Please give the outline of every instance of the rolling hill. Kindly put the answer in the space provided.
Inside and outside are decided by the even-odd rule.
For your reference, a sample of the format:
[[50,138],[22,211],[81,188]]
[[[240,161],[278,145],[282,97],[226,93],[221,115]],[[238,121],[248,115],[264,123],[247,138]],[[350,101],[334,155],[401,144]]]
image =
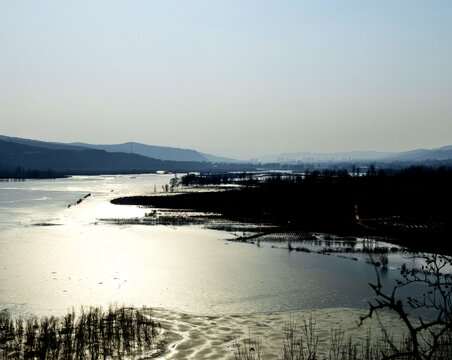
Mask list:
[[194,150],[159,146],[154,146],[133,142],[129,142],[121,144],[109,145],[95,145],[77,142],[77,143],[69,144],[74,146],[102,150],[109,152],[117,152],[137,154],[148,157],[162,160],[181,161],[189,161],[208,162],[209,160],[198,152]]
[[[112,145],[95,145],[83,143],[73,143],[69,144],[53,142],[48,142],[0,135],[0,171],[12,171],[18,168],[45,171],[49,169],[56,172],[67,174],[87,174],[137,172],[151,172],[161,170],[176,172],[242,170],[251,170],[254,166],[235,160],[202,153],[194,150],[168,147],[146,145],[134,142]],[[279,163],[283,164],[292,163],[367,163],[372,162],[390,166],[404,166],[428,164],[436,166],[446,166],[452,161],[452,146],[445,146],[434,149],[420,149],[398,153],[392,152],[358,151],[335,153],[285,153],[278,155],[264,156],[257,159],[262,163]]]
[[134,142],[130,142],[121,144],[109,145],[96,145],[80,142],[67,144],[58,142],[48,142],[0,135],[0,140],[49,149],[56,150],[72,150],[83,151],[90,149],[103,150],[109,152],[119,152],[131,154],[136,154],[156,159],[176,161],[217,162],[209,159],[206,157],[217,158],[212,155],[202,154],[194,150],[169,147],[157,146],[148,145]]
[[0,170],[5,171],[10,171],[18,168],[38,170],[44,171],[50,169],[53,171],[66,174],[90,174],[132,172],[151,172],[160,170],[171,171],[181,171],[181,172],[206,170],[212,167],[211,163],[203,162],[173,161],[167,161],[151,158],[136,154],[118,153],[112,153],[102,150],[81,148],[76,150],[63,148],[53,149],[41,146],[34,146],[23,143],[0,140]]

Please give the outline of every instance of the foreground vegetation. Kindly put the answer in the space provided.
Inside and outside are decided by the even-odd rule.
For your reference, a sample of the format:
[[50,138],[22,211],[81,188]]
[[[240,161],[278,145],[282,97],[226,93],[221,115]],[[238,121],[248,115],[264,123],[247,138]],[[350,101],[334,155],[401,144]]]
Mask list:
[[[286,337],[281,347],[279,356],[275,354],[273,360],[387,360],[391,359],[414,360],[443,360],[452,358],[452,333],[449,331],[438,339],[438,345],[436,351],[429,356],[418,356],[412,353],[413,345],[409,336],[400,336],[395,340],[384,332],[380,337],[368,331],[358,339],[346,336],[344,331],[340,329],[333,329],[330,333],[330,341],[325,352],[319,349],[319,339],[315,332],[315,322],[311,319],[304,319],[299,327],[293,320],[288,323],[285,330]],[[269,341],[266,339],[248,338],[235,344],[234,360],[260,360],[263,356],[260,348],[261,342]]]
[[136,309],[121,307],[111,307],[105,311],[99,307],[86,309],[82,308],[77,317],[73,310],[62,318],[52,317],[44,317],[39,319],[35,317],[13,319],[7,310],[0,312],[0,359],[9,359],[20,360],[25,359],[55,360],[112,359],[119,359],[144,354],[156,354],[159,350],[159,338],[160,330],[158,324],[152,320],[147,309]]
[[[379,320],[382,336],[377,338],[369,332],[357,342],[351,338],[346,338],[344,332],[337,330],[332,330],[329,346],[326,353],[318,351],[319,339],[315,332],[315,322],[312,318],[303,320],[301,328],[297,328],[296,322],[290,321],[285,330],[286,338],[281,350],[283,360],[314,360],[318,359],[339,360],[375,360],[379,359],[430,360],[452,359],[452,276],[451,272],[452,257],[437,255],[424,256],[425,264],[421,272],[412,270],[401,269],[401,277],[390,291],[383,289],[377,270],[377,282],[370,285],[374,291],[376,296],[375,300],[369,304],[369,310],[368,314],[360,318],[360,324],[374,316],[378,318],[378,310],[389,310],[399,317],[405,327],[406,333],[394,338],[391,330],[383,326]],[[248,339],[236,344],[235,360],[250,360],[261,359],[259,340]],[[398,290],[415,285],[424,285],[425,292],[417,296],[411,296],[404,300],[398,298]],[[414,313],[420,310],[425,313],[418,318],[414,318]]]
[[[275,359],[290,360],[358,360],[396,359],[413,360],[429,360],[452,359],[452,276],[450,272],[452,264],[452,257],[440,255],[424,256],[425,265],[421,271],[403,269],[400,273],[401,277],[392,289],[383,289],[377,270],[377,282],[371,285],[376,295],[375,300],[369,303],[369,313],[359,319],[361,324],[371,318],[376,316],[381,328],[380,335],[363,330],[363,335],[356,339],[348,338],[345,332],[340,329],[332,329],[326,346],[319,346],[320,342],[314,318],[302,319],[300,325],[291,319],[284,330],[285,338]],[[121,307],[111,307],[105,311],[98,307],[81,310],[77,317],[73,311],[61,318],[45,317],[39,319],[34,317],[13,319],[7,311],[0,312],[0,359],[21,359],[61,360],[151,358],[163,354],[163,340],[161,326],[151,319],[149,308],[138,309]],[[250,338],[236,343],[233,357],[237,360],[254,360],[261,359],[260,342],[272,341],[272,339],[254,339]],[[405,328],[405,334],[394,334],[380,322],[378,315],[380,310],[388,310],[394,313],[401,321]],[[424,292],[405,298],[398,297],[398,290],[419,284],[423,286]]]

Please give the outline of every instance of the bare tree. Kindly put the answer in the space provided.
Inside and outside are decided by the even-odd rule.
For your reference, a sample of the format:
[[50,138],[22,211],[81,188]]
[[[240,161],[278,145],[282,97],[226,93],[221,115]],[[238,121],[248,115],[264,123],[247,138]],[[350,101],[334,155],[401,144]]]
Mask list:
[[[390,346],[390,350],[383,354],[383,359],[442,359],[451,358],[452,352],[452,346],[451,342],[452,336],[452,278],[451,273],[452,257],[434,254],[420,257],[425,261],[421,271],[402,268],[401,273],[401,279],[397,281],[391,293],[384,293],[377,268],[377,284],[370,284],[377,297],[370,305],[369,313],[361,318],[361,323],[366,319],[372,317],[377,310],[388,309],[396,313],[401,319],[406,327],[408,334],[408,341],[403,345],[397,344],[387,336],[387,340]],[[408,296],[404,302],[396,297],[398,290],[415,284],[425,285],[425,292],[419,296]],[[419,315],[417,320],[410,315],[410,311],[423,311],[429,311],[432,315],[432,320],[427,321]]]

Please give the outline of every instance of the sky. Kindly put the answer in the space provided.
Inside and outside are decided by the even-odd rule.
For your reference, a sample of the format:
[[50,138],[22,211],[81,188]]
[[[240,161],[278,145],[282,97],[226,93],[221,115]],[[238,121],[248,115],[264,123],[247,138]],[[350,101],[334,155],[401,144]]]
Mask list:
[[107,144],[133,141],[156,145],[190,148],[219,155],[245,159],[261,155],[303,151],[328,152],[359,150],[396,151],[452,145],[452,0],[313,1],[291,0],[161,0],[54,0],[0,0],[0,134],[49,141]]

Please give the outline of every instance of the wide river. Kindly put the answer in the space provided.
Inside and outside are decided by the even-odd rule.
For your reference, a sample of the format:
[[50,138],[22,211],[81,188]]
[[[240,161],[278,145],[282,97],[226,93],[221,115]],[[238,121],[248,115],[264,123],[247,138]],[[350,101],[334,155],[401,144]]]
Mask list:
[[[375,269],[366,263],[317,254],[295,252],[226,241],[234,236],[230,233],[191,226],[178,227],[135,225],[122,226],[103,223],[101,218],[130,218],[142,216],[150,210],[132,206],[116,206],[109,203],[112,198],[127,195],[144,195],[160,191],[173,175],[119,175],[109,176],[75,177],[53,180],[31,180],[23,182],[0,182],[0,310],[6,308],[15,314],[59,315],[73,307],[112,304],[157,307],[177,310],[194,314],[238,314],[335,307],[365,308],[374,295],[367,283],[375,281]],[[389,269],[384,276],[384,283],[392,282],[399,271]],[[88,194],[92,194],[78,205],[67,207]]]

